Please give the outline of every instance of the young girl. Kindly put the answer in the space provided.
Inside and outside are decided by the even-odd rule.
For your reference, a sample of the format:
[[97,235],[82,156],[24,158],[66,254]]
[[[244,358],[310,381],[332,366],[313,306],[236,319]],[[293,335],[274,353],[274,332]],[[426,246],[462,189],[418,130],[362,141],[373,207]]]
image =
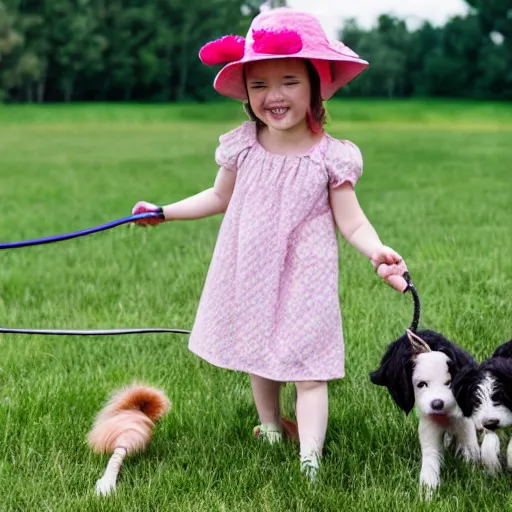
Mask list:
[[[254,432],[271,443],[282,439],[283,427],[280,412],[280,387],[283,382],[294,382],[297,390],[296,412],[300,442],[301,469],[314,481],[322,452],[328,421],[328,380],[344,378],[344,350],[338,290],[338,249],[335,225],[349,243],[368,258],[381,277],[401,292],[407,286],[401,275],[406,269],[403,259],[389,247],[384,246],[358,204],[354,187],[362,172],[362,158],[359,149],[351,142],[337,140],[323,131],[325,113],[322,103],[369,65],[340,42],[329,42],[316,17],[287,8],[262,12],[253,21],[246,38],[228,36],[208,44],[200,52],[201,61],[209,65],[228,62],[215,78],[214,87],[221,94],[246,102],[246,111],[252,120],[221,136],[215,156],[220,167],[213,187],[194,196],[161,208],[166,220],[196,219],[225,212],[189,343],[190,350],[216,366],[249,373],[260,424]],[[157,205],[141,201],[133,209],[133,213],[158,210]],[[159,223],[153,219],[146,224]]]

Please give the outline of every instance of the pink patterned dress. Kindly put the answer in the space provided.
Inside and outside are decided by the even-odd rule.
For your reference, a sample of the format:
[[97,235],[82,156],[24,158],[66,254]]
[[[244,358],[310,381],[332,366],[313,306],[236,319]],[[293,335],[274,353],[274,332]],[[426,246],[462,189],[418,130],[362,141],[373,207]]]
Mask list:
[[362,172],[362,158],[359,149],[352,143],[335,139],[326,134],[308,153],[300,156],[283,156],[270,153],[258,143],[255,122],[245,122],[239,127],[221,136],[215,157],[217,164],[237,173],[236,185],[222,223],[189,342],[189,350],[218,367],[251,373],[270,379],[283,382],[338,379],[344,377],[344,348],[338,290],[338,247],[334,222],[327,188],[339,186],[347,180],[355,185]]

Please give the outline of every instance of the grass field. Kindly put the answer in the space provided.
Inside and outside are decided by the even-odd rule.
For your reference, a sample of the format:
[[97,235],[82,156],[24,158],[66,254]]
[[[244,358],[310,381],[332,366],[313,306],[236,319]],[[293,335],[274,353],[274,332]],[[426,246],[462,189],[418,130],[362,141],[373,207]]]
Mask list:
[[[250,435],[257,420],[247,376],[211,367],[188,352],[186,336],[159,334],[124,337],[83,338],[0,335],[0,511],[307,511],[502,510],[512,505],[510,475],[488,478],[480,467],[468,467],[449,453],[442,474],[443,485],[432,505],[417,499],[420,456],[415,414],[407,417],[392,403],[385,389],[371,386],[367,373],[376,367],[387,344],[406,329],[412,314],[410,296],[401,296],[379,281],[363,258],[340,239],[340,298],[343,309],[347,378],[330,386],[330,422],[322,472],[316,487],[306,485],[299,472],[296,446],[264,447]],[[440,330],[482,359],[511,335],[512,283],[511,105],[443,102],[346,102],[331,103],[329,133],[358,143],[365,157],[365,172],[357,188],[361,204],[382,238],[405,257],[423,302],[422,326]],[[198,106],[89,105],[0,108],[0,243],[83,229],[128,215],[138,199],[168,204],[212,185],[216,172],[213,154],[220,134],[236,126],[244,116],[233,103]],[[0,325],[37,328],[93,328],[162,326],[190,329],[221,219],[217,218],[170,224],[148,230],[126,227],[58,244],[0,252]],[[158,426],[147,454],[126,460],[116,495],[102,501],[95,496],[94,485],[109,458],[93,455],[84,440],[94,416],[112,390],[138,379],[163,388],[173,403],[172,411]],[[292,388],[284,389],[285,413],[292,414]]]

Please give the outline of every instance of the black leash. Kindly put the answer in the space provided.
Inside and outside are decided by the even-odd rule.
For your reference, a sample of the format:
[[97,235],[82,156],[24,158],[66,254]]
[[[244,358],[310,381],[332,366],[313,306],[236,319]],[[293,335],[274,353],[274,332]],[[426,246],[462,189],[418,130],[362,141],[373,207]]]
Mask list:
[[118,335],[152,333],[165,333],[190,334],[191,331],[178,329],[166,328],[145,328],[123,329],[88,330],[68,330],[46,329],[21,329],[0,327],[0,333],[39,335],[65,335],[88,336]]
[[409,291],[411,292],[413,299],[414,308],[413,313],[413,319],[411,324],[409,328],[412,332],[416,332],[418,328],[419,324],[421,309],[421,305],[418,293],[416,288],[409,273],[410,272],[404,272],[403,277],[407,283],[407,287],[404,292],[405,293]]

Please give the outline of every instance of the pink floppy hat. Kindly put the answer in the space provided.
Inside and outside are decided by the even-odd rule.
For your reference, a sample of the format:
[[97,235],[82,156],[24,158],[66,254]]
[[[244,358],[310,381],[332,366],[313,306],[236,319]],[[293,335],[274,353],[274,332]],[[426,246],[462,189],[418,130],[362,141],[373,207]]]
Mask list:
[[338,90],[364,71],[369,65],[367,61],[360,59],[357,54],[341,42],[328,39],[317,18],[307,13],[284,7],[262,12],[253,19],[246,38],[229,35],[208,43],[200,49],[199,55],[202,62],[210,66],[221,64],[226,64],[217,75],[214,81],[214,87],[220,94],[239,100],[247,100],[247,93],[244,78],[243,64],[260,60],[284,58],[301,58],[310,60],[320,76],[322,100],[328,100]]

